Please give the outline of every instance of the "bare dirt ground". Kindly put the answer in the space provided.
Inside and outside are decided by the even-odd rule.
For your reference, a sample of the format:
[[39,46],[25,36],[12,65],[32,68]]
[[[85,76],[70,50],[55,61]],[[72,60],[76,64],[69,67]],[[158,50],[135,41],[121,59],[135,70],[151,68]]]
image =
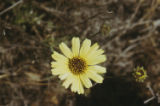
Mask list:
[[[160,29],[160,0],[18,0],[0,0],[0,106],[160,106]],[[61,84],[62,82],[56,76],[52,76],[51,71],[50,63],[52,60],[51,55],[54,50],[59,51],[58,44],[64,42],[71,46],[70,42],[73,36],[78,36],[82,41],[86,38],[91,39],[93,43],[98,42],[105,51],[108,61],[101,65],[106,66],[108,72],[104,75],[105,79],[103,84],[97,84],[90,89],[87,89],[85,95],[78,95],[73,93],[68,89],[66,90]],[[133,69],[138,66],[142,66],[147,70],[148,78],[142,83],[136,82],[132,75]]]

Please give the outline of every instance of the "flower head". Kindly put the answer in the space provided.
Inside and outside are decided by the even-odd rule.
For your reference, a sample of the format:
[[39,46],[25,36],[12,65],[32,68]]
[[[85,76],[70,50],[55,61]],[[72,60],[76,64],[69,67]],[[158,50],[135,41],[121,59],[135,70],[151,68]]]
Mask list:
[[103,77],[99,74],[103,74],[106,73],[106,68],[99,65],[96,65],[105,61],[106,61],[106,57],[104,54],[103,56],[104,50],[100,49],[97,43],[91,46],[91,42],[89,39],[85,39],[83,42],[81,48],[80,45],[80,41],[78,37],[73,37],[72,40],[72,49],[68,48],[68,46],[64,43],[62,42],[59,46],[60,49],[63,54],[64,55],[57,53],[56,51],[52,54],[52,58],[56,61],[53,61],[51,64],[52,70],[51,70],[53,75],[58,75],[61,80],[65,80],[64,81],[62,85],[66,88],[68,88],[71,84],[71,89],[73,92],[77,92],[79,94],[83,94],[84,92],[84,87],[88,88],[92,87],[92,83],[91,80],[92,80],[98,83],[102,83],[103,81]]
[[144,82],[144,81],[147,77],[147,73],[145,69],[143,67],[139,67],[138,65],[138,67],[134,69],[133,74],[133,75],[137,82]]

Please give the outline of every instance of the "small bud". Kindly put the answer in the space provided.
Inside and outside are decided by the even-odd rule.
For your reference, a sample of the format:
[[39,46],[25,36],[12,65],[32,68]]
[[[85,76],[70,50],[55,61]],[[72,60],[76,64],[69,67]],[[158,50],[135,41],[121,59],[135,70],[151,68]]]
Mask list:
[[139,67],[138,65],[138,67],[134,69],[133,74],[132,74],[134,78],[135,78],[137,82],[144,82],[144,80],[148,77],[147,74],[146,70],[142,67]]

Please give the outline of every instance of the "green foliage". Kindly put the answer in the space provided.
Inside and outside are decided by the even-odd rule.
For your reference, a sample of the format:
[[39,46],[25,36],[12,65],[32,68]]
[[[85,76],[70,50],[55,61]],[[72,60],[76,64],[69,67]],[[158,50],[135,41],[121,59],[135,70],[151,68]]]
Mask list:
[[23,5],[18,8],[13,9],[13,14],[16,14],[14,19],[14,23],[17,24],[22,25],[23,24],[27,24],[25,23],[30,24],[41,24],[41,20],[44,16],[44,14],[39,15],[30,4],[25,4],[27,5]]

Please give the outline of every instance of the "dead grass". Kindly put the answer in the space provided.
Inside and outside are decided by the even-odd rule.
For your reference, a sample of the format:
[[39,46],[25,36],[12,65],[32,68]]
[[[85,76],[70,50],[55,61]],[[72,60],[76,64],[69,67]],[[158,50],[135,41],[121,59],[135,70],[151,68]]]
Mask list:
[[[101,0],[97,1],[91,0],[39,0],[35,1],[29,0],[24,0],[23,2],[17,5],[0,15],[0,105],[4,106],[76,106],[104,105],[109,106],[143,106],[143,102],[153,96],[147,88],[147,83],[149,83],[155,94],[160,93],[160,14],[160,4],[159,0]],[[66,90],[62,87],[60,82],[57,77],[51,75],[50,66],[52,51],[59,50],[58,44],[62,41],[70,45],[70,41],[73,36],[78,36],[82,39],[88,38],[92,40],[92,42],[98,42],[105,51],[108,57],[108,61],[103,65],[107,67],[108,72],[105,76],[105,82],[101,85],[96,85],[91,89],[86,92],[86,97],[73,94],[70,90]],[[148,73],[149,78],[143,84],[135,82],[131,75],[131,74],[135,66],[144,66]],[[9,1],[11,0],[0,1],[0,13],[17,2],[17,0]],[[159,95],[153,101],[148,102],[145,106],[158,106]]]

